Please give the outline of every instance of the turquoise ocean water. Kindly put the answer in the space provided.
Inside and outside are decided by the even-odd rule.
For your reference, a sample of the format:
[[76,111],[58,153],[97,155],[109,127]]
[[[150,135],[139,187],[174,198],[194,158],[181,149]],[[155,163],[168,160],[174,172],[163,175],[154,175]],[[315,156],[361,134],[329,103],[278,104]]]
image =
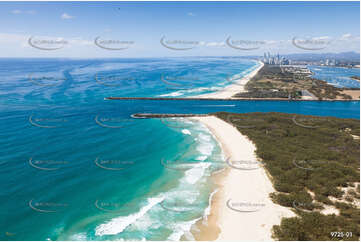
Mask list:
[[161,96],[178,97],[201,94],[218,90],[250,72],[259,65],[255,61],[233,58],[166,58],[160,59],[115,59],[93,60],[45,59],[0,59],[0,138],[0,173],[0,193],[2,204],[0,208],[0,240],[177,240],[181,238],[192,239],[189,227],[209,213],[209,200],[215,188],[210,179],[211,173],[222,168],[224,157],[216,141],[203,125],[187,120],[132,119],[129,115],[139,112],[209,113],[218,111],[241,112],[269,112],[273,111],[359,119],[360,105],[359,101],[345,102],[215,101],[106,101],[103,97],[114,96]]

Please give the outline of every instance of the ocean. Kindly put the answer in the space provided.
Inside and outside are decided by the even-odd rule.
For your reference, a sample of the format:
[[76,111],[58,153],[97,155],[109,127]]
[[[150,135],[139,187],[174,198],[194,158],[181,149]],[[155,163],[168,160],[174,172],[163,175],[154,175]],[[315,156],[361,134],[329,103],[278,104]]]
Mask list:
[[342,67],[322,66],[309,66],[309,69],[314,73],[312,77],[323,80],[337,87],[356,88],[360,88],[360,82],[350,77],[355,76],[360,76],[360,69],[358,68],[346,68]]
[[108,96],[183,97],[216,91],[249,73],[258,66],[258,62],[237,58],[199,58],[112,59],[81,60],[71,59],[0,59],[0,130],[1,160],[0,193],[2,204],[0,208],[0,240],[166,240],[193,239],[190,228],[198,220],[206,217],[209,212],[209,200],[215,188],[210,177],[213,172],[223,168],[224,154],[213,136],[205,126],[187,119],[131,119],[130,114],[141,112],[168,113],[205,113],[223,111],[243,113],[250,112],[283,112],[360,119],[360,101],[344,102],[340,101],[330,102],[312,101],[299,102],[277,101],[169,101],[104,100]]

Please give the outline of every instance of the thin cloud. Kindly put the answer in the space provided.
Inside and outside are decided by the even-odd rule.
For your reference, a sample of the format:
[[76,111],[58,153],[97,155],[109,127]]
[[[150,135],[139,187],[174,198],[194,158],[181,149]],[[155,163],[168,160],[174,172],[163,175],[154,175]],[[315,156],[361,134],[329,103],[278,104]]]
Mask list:
[[24,10],[14,9],[16,10],[12,10],[11,13],[14,14],[34,14],[37,12],[33,10],[22,11]]
[[342,41],[359,41],[360,37],[361,36],[355,36],[349,33],[345,33],[347,34],[343,34],[340,39]]
[[196,14],[191,12],[188,12],[187,15],[192,17],[196,16]]
[[341,40],[346,40],[351,38],[353,36],[349,33],[345,34],[341,36]]
[[14,14],[20,14],[23,12],[20,10],[12,10],[11,13]]
[[282,41],[272,40],[262,40],[264,41],[259,41],[264,43],[266,43],[264,44],[272,45],[280,43]]
[[331,38],[328,36],[319,36],[321,37],[315,37],[311,39],[313,40],[327,40]]
[[211,47],[221,47],[225,46],[225,43],[223,42],[208,42],[206,45],[206,46]]
[[94,45],[94,42],[89,40],[84,39],[81,37],[77,37],[75,38],[69,39],[69,42],[74,45],[90,46]]
[[63,13],[61,16],[62,19],[71,19],[75,17],[73,16],[72,16],[66,13]]

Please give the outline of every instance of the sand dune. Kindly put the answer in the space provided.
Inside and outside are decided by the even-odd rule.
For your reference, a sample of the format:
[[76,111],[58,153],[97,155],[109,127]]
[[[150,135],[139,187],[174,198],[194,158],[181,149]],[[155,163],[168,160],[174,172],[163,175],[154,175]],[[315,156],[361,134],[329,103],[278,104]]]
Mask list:
[[235,168],[228,167],[221,175],[219,182],[219,192],[215,195],[211,205],[211,214],[208,220],[208,226],[201,226],[201,232],[195,237],[199,240],[210,240],[215,238],[210,238],[207,234],[215,232],[215,225],[220,229],[217,240],[272,240],[271,233],[272,226],[280,223],[282,217],[290,217],[295,215],[291,210],[273,203],[269,197],[270,193],[275,191],[270,180],[260,162],[259,163],[255,154],[256,147],[247,137],[243,135],[234,127],[228,123],[214,116],[196,117],[191,119],[200,121],[207,126],[214,135],[220,144],[226,156],[230,158],[230,162]]

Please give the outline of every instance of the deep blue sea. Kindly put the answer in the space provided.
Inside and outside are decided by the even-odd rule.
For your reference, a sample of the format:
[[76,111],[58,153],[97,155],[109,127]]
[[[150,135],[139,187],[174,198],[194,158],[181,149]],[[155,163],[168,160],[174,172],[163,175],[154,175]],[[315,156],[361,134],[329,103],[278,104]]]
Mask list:
[[283,112],[360,119],[360,101],[330,102],[310,101],[298,102],[276,101],[134,101],[104,100],[105,97],[113,96],[182,97],[216,91],[254,70],[258,62],[236,58],[163,58],[159,59],[109,59],[85,60],[63,59],[0,59],[0,173],[0,195],[2,203],[0,207],[0,240],[177,240],[181,238],[192,239],[190,228],[195,222],[208,214],[210,197],[215,187],[210,178],[211,173],[222,168],[223,154],[216,141],[205,126],[188,120],[131,119],[130,115],[137,112],[176,113],[206,113],[219,111],[240,112]]

